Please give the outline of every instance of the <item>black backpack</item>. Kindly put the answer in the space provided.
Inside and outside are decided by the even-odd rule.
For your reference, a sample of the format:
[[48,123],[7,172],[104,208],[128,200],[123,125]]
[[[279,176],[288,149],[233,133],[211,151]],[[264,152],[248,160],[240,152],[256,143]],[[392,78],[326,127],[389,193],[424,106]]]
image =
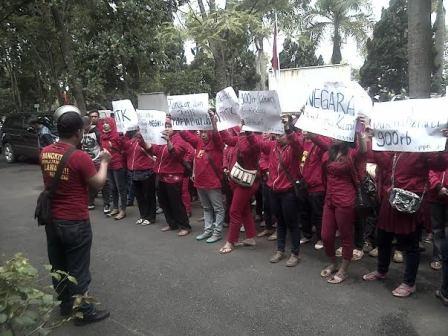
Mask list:
[[47,225],[52,223],[52,213],[51,208],[52,204],[52,200],[55,193],[59,184],[62,173],[70,156],[71,156],[76,149],[74,147],[67,150],[63,155],[59,163],[51,184],[45,190],[41,192],[38,198],[34,217],[37,221],[39,226],[43,225]]

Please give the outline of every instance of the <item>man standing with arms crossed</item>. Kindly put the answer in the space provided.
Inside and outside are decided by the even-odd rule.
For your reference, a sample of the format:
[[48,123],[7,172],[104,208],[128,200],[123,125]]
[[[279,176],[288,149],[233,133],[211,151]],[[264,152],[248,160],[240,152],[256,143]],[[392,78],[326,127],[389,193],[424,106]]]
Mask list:
[[[108,152],[101,152],[98,172],[89,154],[77,149],[83,137],[83,122],[78,107],[66,105],[57,109],[54,116],[60,139],[59,141],[42,149],[40,160],[45,188],[49,188],[53,181],[57,168],[65,153],[68,152],[60,179],[51,201],[52,223],[45,225],[49,260],[54,270],[61,270],[76,278],[77,283],[73,283],[66,280],[59,280],[53,279],[53,285],[58,294],[58,298],[61,302],[60,309],[61,315],[67,316],[72,313],[74,300],[74,296],[86,296],[91,279],[89,268],[90,264],[90,253],[92,241],[92,233],[88,209],[88,188],[101,189],[106,181],[108,164],[111,157]],[[75,310],[83,313],[83,318],[75,318],[75,325],[82,325],[103,320],[110,315],[108,311],[102,310],[97,310],[93,304],[84,302]]]

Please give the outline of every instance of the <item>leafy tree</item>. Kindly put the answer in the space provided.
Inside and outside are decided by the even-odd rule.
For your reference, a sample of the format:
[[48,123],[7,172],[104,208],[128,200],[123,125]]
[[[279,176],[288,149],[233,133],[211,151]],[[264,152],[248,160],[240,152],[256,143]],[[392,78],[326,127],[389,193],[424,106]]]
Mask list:
[[371,96],[379,95],[387,100],[389,95],[399,94],[404,91],[408,92],[408,62],[407,45],[408,41],[407,36],[407,0],[390,0],[389,8],[383,10],[380,21],[375,24],[372,39],[368,39],[366,44],[367,54],[366,60],[360,71],[360,82],[362,86],[369,89]]
[[341,47],[344,38],[353,37],[360,47],[366,40],[370,29],[372,25],[371,10],[371,5],[370,0],[317,0],[310,12],[308,20],[310,21],[310,28],[319,38],[323,37],[325,32],[332,31],[333,51],[331,61],[332,64],[340,64],[342,60]]
[[284,42],[283,47],[283,51],[279,55],[281,68],[294,68],[312,66],[322,65],[324,64],[322,56],[316,57],[316,44],[309,38],[304,35],[300,38],[298,43],[293,41],[288,37]]

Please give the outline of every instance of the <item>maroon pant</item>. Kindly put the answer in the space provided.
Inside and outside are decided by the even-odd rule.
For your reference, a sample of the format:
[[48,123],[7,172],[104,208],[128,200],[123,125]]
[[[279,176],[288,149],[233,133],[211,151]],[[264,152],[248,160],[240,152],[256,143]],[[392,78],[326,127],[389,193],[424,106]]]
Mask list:
[[241,225],[245,227],[246,239],[255,237],[256,233],[255,224],[252,213],[251,205],[251,201],[259,186],[259,182],[257,181],[249,188],[240,186],[230,181],[233,192],[233,196],[230,211],[230,222],[227,241],[233,244],[238,241]]
[[326,200],[324,206],[322,224],[322,230],[321,235],[327,257],[334,258],[335,256],[335,249],[336,231],[339,230],[342,249],[342,255],[345,260],[351,260],[353,256],[353,248],[354,226],[356,216],[356,212],[354,206],[348,207],[338,207]]
[[182,201],[184,205],[187,212],[187,213],[191,213],[192,212],[191,197],[189,188],[190,178],[188,177],[184,177],[182,183]]

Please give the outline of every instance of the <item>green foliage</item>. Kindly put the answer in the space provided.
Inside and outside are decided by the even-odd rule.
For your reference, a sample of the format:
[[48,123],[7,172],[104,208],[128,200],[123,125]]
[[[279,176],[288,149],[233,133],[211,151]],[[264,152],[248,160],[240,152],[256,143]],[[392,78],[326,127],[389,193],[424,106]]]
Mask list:
[[368,40],[366,45],[367,49],[367,57],[365,62],[360,71],[361,85],[366,88],[369,88],[371,96],[379,95],[381,100],[388,100],[392,95],[401,94],[408,91],[408,65],[407,32],[407,0],[391,0],[389,8],[383,10],[381,20],[374,26],[373,38]]
[[322,57],[316,57],[316,43],[304,35],[302,35],[298,43],[293,41],[288,37],[284,42],[283,47],[283,51],[279,55],[281,68],[293,68],[323,65],[323,61]]
[[[45,335],[65,321],[55,323],[50,323],[50,315],[53,310],[59,303],[54,296],[41,289],[39,283],[38,272],[22,254],[16,254],[13,258],[7,261],[4,265],[0,267],[0,335],[31,335],[36,334]],[[67,278],[67,280],[76,283],[76,279],[64,272],[60,271],[51,272],[51,266],[44,266],[53,278],[60,279]]]

